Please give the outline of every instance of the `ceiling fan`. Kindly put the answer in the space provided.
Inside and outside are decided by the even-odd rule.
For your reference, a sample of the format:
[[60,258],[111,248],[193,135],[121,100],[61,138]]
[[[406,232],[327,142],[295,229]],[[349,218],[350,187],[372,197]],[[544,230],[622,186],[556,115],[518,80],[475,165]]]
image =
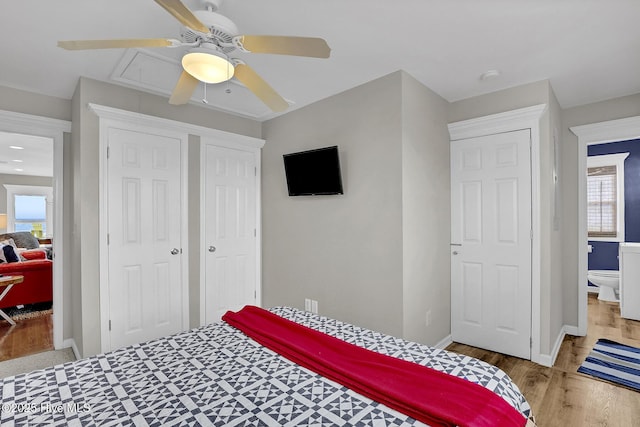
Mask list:
[[69,50],[150,47],[189,47],[189,51],[182,58],[183,71],[168,102],[174,105],[187,104],[199,82],[214,84],[229,80],[234,77],[243,84],[274,112],[281,112],[287,109],[289,105],[276,91],[242,60],[229,55],[237,50],[242,52],[276,54],[320,58],[328,58],[331,50],[324,39],[309,37],[249,35],[238,35],[238,29],[232,21],[216,12],[223,0],[203,0],[206,10],[191,11],[179,0],[154,0],[186,27],[181,36],[181,40],[167,38],[59,41],[57,46]]

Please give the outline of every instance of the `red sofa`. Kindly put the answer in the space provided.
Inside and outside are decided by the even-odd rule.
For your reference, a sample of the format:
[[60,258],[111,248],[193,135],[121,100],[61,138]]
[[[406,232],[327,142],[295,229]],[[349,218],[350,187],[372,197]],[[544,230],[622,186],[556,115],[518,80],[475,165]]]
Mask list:
[[[14,285],[7,295],[0,302],[0,308],[5,308],[14,306],[44,302],[48,302],[53,300],[52,277],[52,272],[53,262],[46,259],[45,252],[35,250],[22,253],[23,257],[27,258],[27,261],[11,263],[4,263],[0,264],[0,274],[7,276],[11,276],[20,275],[24,276],[24,281]],[[4,288],[0,288],[0,292],[4,291]]]

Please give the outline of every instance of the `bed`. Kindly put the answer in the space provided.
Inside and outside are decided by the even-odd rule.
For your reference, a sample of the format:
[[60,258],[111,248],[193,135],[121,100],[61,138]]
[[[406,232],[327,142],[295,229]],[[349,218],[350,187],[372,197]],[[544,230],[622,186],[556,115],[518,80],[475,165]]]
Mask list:
[[[3,379],[1,384],[2,404],[0,423],[58,426],[113,425],[143,425],[162,426],[181,425],[332,426],[351,425],[374,426],[409,426],[425,424],[349,389],[292,362],[259,344],[237,329],[222,321],[182,333],[42,370]],[[420,364],[479,384],[501,397],[527,419],[531,419],[531,408],[517,387],[502,370],[477,359],[407,341],[329,318],[287,307],[270,309],[273,314],[369,350]]]

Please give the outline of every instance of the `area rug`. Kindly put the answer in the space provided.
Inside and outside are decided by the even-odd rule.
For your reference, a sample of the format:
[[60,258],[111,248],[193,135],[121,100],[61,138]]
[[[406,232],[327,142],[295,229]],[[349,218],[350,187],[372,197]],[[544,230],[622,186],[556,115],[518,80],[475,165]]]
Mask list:
[[[11,307],[4,309],[5,313],[15,321],[17,321],[35,318],[52,314],[52,302],[42,303],[32,304],[26,305],[21,308],[15,307]],[[6,323],[4,320],[0,319],[0,324]]]
[[578,368],[578,372],[590,375],[601,379],[628,387],[640,392],[640,348],[629,346],[605,339],[599,339],[583,364]]
[[6,378],[6,377],[28,372],[38,369],[42,369],[48,367],[76,360],[73,352],[71,348],[67,348],[65,349],[48,351],[5,361],[0,362],[0,378]]

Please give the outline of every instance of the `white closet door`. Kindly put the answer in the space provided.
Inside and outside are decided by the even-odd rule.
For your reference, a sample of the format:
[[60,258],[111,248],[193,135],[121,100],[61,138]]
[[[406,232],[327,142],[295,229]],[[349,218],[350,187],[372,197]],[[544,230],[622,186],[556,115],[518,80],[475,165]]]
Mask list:
[[110,128],[108,132],[108,145],[110,153],[108,160],[108,223],[109,242],[108,246],[109,272],[110,348],[112,349],[175,333],[183,329],[183,298],[181,240],[181,139],[133,130]]
[[531,314],[531,192],[530,130],[517,131],[451,142],[451,201],[452,223],[451,258],[452,336],[454,341],[530,360]]
[[204,180],[203,184],[204,200],[205,284],[204,295],[204,321],[208,323],[219,320],[227,310],[237,310],[248,304],[257,304],[258,288],[257,273],[256,227],[257,216],[256,197],[256,165],[255,154],[251,152],[204,144]]

